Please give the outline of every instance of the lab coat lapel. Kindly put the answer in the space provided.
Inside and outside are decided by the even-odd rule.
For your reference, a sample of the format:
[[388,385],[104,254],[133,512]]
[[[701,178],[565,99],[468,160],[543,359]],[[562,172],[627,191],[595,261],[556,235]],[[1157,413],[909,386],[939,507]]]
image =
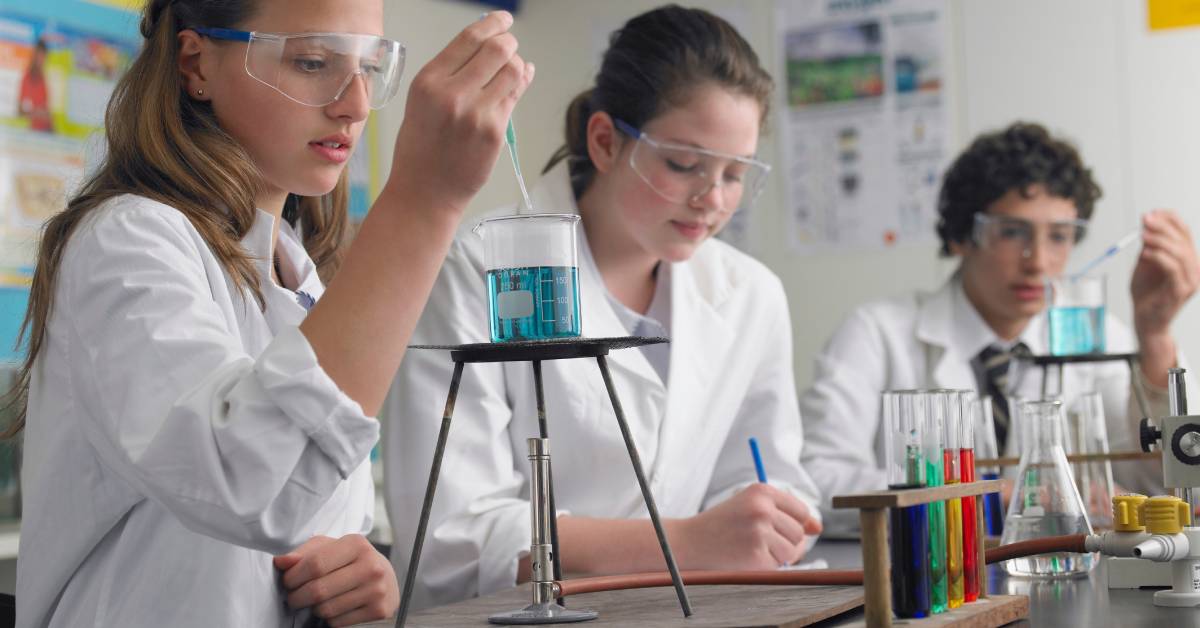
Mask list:
[[917,385],[926,388],[976,388],[970,364],[971,356],[964,355],[955,341],[955,335],[960,324],[955,319],[954,305],[956,279],[951,278],[937,291],[925,297],[921,304],[917,321],[917,337],[925,347],[926,357],[925,381]]
[[[712,417],[705,410],[722,391],[719,377],[723,370],[738,367],[726,362],[730,346],[734,339],[734,331],[718,311],[717,306],[727,296],[728,282],[725,276],[700,276],[712,267],[702,268],[686,262],[672,265],[671,337],[669,383],[665,416],[659,428],[660,455],[655,457],[651,475],[656,477],[670,473],[692,474],[691,447],[709,428],[724,430],[722,426],[711,426]],[[672,499],[672,495],[655,495],[662,503]],[[670,511],[669,504],[664,503],[664,509]]]
[[[260,209],[256,211],[255,221],[241,241],[242,246],[253,259],[253,263],[261,278],[261,291],[267,307],[263,313],[269,327],[277,333],[283,328],[298,326],[304,319],[307,312],[296,302],[294,293],[275,284],[271,278],[274,261],[272,254],[272,242],[275,216]],[[285,227],[281,226],[279,237],[281,243],[292,235]],[[303,251],[302,245],[298,245],[289,250]],[[257,307],[257,303],[250,302],[252,307]],[[282,248],[287,245],[279,244]]]

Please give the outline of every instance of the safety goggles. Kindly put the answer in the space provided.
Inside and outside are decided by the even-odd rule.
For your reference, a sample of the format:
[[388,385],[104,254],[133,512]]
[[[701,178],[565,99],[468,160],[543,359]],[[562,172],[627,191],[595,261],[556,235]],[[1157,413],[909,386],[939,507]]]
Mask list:
[[980,247],[1003,252],[1018,253],[1023,257],[1031,257],[1039,232],[1045,235],[1044,250],[1052,256],[1066,258],[1086,233],[1087,221],[1078,219],[1055,221],[1035,222],[1018,218],[975,213],[973,234],[975,243]]
[[404,64],[405,49],[399,42],[372,35],[337,33],[312,33],[294,34],[251,32],[219,28],[192,27],[197,33],[215,39],[247,43],[245,70],[250,76],[294,101],[308,106],[323,107],[340,99],[357,76],[361,78],[372,109],[382,109],[397,93]]
[[720,189],[722,202],[720,210],[729,212],[751,205],[764,188],[771,165],[754,159],[693,147],[657,141],[623,120],[613,118],[619,131],[636,140],[630,155],[630,166],[650,187],[668,201],[686,203],[707,193],[714,188]]

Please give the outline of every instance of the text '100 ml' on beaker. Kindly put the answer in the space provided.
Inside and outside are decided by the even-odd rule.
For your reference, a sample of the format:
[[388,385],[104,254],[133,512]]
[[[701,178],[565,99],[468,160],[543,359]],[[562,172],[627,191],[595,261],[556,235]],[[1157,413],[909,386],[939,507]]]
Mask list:
[[496,342],[578,337],[581,332],[576,233],[579,216],[572,214],[526,214],[496,217],[482,220],[473,230],[483,241],[491,341]]

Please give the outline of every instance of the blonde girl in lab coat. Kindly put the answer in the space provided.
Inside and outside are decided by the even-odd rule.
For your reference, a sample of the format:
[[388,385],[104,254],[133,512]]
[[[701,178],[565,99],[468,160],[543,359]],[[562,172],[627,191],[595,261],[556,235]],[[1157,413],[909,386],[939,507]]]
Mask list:
[[[779,279],[761,264],[713,237],[761,188],[767,169],[754,158],[773,83],[748,44],[729,24],[706,11],[669,6],[638,15],[613,34],[594,86],[569,104],[566,144],[554,157],[532,197],[535,211],[578,213],[582,218],[579,275],[583,334],[590,337],[638,335],[670,336],[671,344],[611,353],[614,379],[680,568],[771,568],[800,560],[819,530],[816,489],[799,464],[802,440],[794,386],[788,305]],[[415,605],[435,604],[496,591],[528,578],[529,525],[527,438],[538,434],[530,364],[471,365],[464,374],[414,594]],[[664,563],[595,361],[565,360],[543,363],[563,571],[581,573],[631,572],[664,569]],[[445,352],[408,352],[388,402],[384,454],[395,569],[405,574],[452,365]],[[489,341],[482,247],[472,234],[456,239],[414,337],[424,343],[460,343]],[[747,441],[752,435],[762,444],[769,484],[758,484]]]
[[338,627],[388,616],[398,606],[398,587],[388,564],[363,537],[372,527],[373,491],[367,455],[379,436],[376,415],[466,204],[483,183],[502,146],[504,123],[533,75],[508,32],[512,17],[498,12],[470,26],[416,76],[395,147],[396,166],[352,246],[346,246],[346,161],[360,140],[368,113],[394,96],[404,50],[382,36],[382,0],[154,0],[146,6],[140,27],[145,45],[114,91],[107,113],[107,157],[81,190],[45,227],[26,322],[29,353],[20,375],[17,431],[24,430],[24,502],[17,589],[19,626],[293,626],[315,615]]

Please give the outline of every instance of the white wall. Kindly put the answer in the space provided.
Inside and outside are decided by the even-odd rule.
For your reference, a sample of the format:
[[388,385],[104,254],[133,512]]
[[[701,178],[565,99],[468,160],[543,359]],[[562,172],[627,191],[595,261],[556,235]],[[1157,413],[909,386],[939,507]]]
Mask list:
[[[1105,190],[1080,258],[1095,254],[1137,224],[1137,215],[1155,206],[1177,207],[1200,234],[1200,186],[1194,185],[1191,170],[1200,166],[1200,121],[1192,113],[1200,103],[1200,28],[1151,34],[1146,31],[1144,2],[1129,0],[951,0],[948,91],[953,95],[953,145],[958,151],[978,132],[995,129],[1019,118],[1038,121],[1076,142]],[[802,388],[809,382],[812,358],[850,307],[878,296],[937,286],[953,268],[953,262],[938,261],[933,245],[884,251],[796,256],[786,246],[782,205],[784,182],[777,175],[757,205],[752,234],[753,253],[783,277],[793,309],[797,381]],[[515,112],[523,169],[532,181],[562,139],[563,115],[568,100],[589,85],[597,67],[596,41],[627,18],[662,3],[648,0],[524,0],[515,28],[523,55],[538,65],[536,81]],[[409,50],[408,79],[462,27],[480,15],[479,5],[441,0],[388,0],[387,32],[405,42]],[[711,9],[734,20],[776,77],[784,75],[774,42],[774,3],[764,0],[730,1],[704,0],[684,3]],[[1129,321],[1128,281],[1136,253],[1132,247],[1108,264],[1110,311]],[[505,157],[472,207],[473,213],[515,201],[519,193]],[[1200,356],[1200,313],[1193,302],[1174,327],[1185,351]],[[389,147],[401,119],[402,105],[394,105],[382,115],[383,145]],[[776,137],[767,132],[760,153],[777,160]]]

